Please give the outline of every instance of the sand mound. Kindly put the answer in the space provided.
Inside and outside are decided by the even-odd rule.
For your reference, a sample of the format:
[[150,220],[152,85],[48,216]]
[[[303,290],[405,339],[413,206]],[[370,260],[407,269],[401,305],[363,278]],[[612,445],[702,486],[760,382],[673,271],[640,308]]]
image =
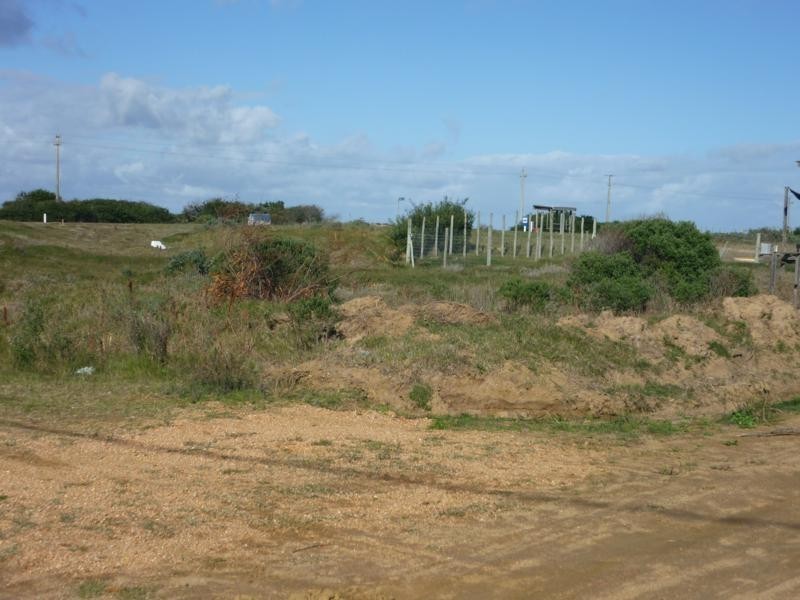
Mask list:
[[426,304],[416,309],[416,312],[419,317],[440,323],[449,324],[478,324],[497,323],[496,318],[488,314],[475,309],[468,305],[459,303],[439,301]]
[[725,298],[723,302],[723,310],[725,315],[728,319],[745,322],[756,345],[773,346],[780,340],[787,345],[793,345],[800,342],[800,321],[798,317],[798,311],[789,304],[772,295],[759,295],[754,297],[740,298]]
[[666,341],[678,347],[691,356],[706,357],[713,355],[709,345],[713,342],[720,342],[721,338],[716,332],[695,318],[684,315],[675,315],[656,324],[651,330],[651,335],[659,340]]
[[603,394],[584,389],[581,382],[569,377],[565,372],[550,365],[543,366],[539,373],[534,373],[525,366],[508,360],[499,369],[481,377],[440,377],[435,384],[437,399],[441,401],[441,405],[434,405],[435,410],[452,414],[490,414],[498,416],[532,416],[563,415],[569,413],[592,414],[602,414],[610,411],[611,399]]
[[380,297],[372,296],[366,296],[343,303],[338,309],[343,318],[337,326],[338,331],[348,342],[353,343],[369,335],[403,335],[411,328],[414,322],[414,317],[407,312],[390,308]]

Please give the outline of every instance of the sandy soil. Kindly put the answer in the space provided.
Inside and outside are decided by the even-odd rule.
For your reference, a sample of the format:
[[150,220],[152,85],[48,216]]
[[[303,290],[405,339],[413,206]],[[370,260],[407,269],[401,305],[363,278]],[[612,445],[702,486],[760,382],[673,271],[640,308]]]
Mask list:
[[[690,434],[623,442],[607,436],[432,431],[425,419],[409,420],[371,412],[335,412],[303,406],[215,416],[191,412],[169,426],[99,435],[54,424],[0,420],[0,598],[356,598],[795,598],[800,596],[800,455],[797,435],[769,436],[731,428],[708,435]],[[800,432],[800,417],[780,424]]]

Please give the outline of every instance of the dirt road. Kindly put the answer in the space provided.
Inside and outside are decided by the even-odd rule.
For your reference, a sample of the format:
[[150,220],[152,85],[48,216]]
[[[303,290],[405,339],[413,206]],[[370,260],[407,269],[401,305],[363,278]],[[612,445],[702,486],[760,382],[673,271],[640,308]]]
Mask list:
[[[0,418],[0,598],[8,598],[558,598],[800,598],[800,436],[743,436],[741,428],[619,442],[615,437],[540,433],[431,431],[424,420],[408,420],[372,412],[344,413],[303,406],[215,416],[193,413],[167,426],[97,435],[87,429]],[[780,424],[800,429],[800,417]]]

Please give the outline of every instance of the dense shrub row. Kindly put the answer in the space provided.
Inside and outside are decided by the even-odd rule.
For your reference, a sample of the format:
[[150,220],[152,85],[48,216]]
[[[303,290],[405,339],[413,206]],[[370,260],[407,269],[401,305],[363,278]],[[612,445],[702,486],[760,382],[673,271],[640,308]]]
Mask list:
[[43,214],[47,214],[49,221],[124,223],[170,223],[175,221],[176,217],[166,209],[144,202],[104,199],[75,200],[58,202],[53,193],[45,190],[35,190],[20,193],[14,200],[6,202],[0,208],[0,219],[23,221],[40,221]]

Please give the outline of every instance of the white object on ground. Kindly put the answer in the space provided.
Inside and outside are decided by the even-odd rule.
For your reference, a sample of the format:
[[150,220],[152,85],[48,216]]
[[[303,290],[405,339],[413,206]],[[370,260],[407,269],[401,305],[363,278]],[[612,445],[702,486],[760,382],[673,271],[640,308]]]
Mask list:
[[160,241],[154,240],[150,242],[151,247],[154,248],[162,250],[166,250],[166,246]]
[[76,370],[75,373],[77,375],[90,375],[94,374],[95,370],[95,368],[91,366],[86,366]]

